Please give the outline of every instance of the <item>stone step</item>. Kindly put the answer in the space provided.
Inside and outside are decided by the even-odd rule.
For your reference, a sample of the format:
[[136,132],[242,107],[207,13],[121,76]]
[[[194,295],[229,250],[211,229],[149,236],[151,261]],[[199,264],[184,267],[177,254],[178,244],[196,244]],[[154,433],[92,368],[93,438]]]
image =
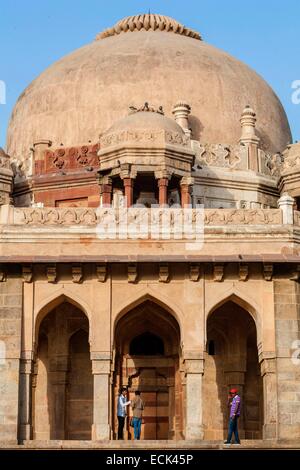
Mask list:
[[235,445],[227,445],[220,441],[186,440],[155,440],[133,441],[109,441],[63,440],[26,440],[23,444],[19,445],[11,441],[4,441],[0,442],[0,448],[3,449],[72,449],[104,449],[108,450],[137,449],[143,450],[152,449],[162,450],[183,449],[189,449],[193,450],[202,449],[215,449],[215,450],[230,449],[300,449],[300,441],[284,440],[242,440],[241,446]]

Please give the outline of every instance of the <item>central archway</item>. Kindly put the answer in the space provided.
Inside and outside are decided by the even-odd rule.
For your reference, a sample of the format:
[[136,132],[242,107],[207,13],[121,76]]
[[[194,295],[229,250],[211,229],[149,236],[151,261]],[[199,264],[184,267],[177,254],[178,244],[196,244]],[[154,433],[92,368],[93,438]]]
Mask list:
[[[114,420],[114,432],[117,433],[117,422],[116,418],[117,400],[120,388],[124,386],[128,387],[129,399],[133,398],[134,392],[139,390],[145,403],[142,431],[142,439],[176,439],[182,437],[183,427],[183,417],[182,388],[179,370],[180,350],[180,328],[175,318],[162,307],[151,300],[145,300],[139,305],[135,307],[120,318],[116,325],[115,332],[115,364],[113,412]],[[132,433],[127,422],[125,438],[132,439]],[[129,409],[129,417],[132,410]]]

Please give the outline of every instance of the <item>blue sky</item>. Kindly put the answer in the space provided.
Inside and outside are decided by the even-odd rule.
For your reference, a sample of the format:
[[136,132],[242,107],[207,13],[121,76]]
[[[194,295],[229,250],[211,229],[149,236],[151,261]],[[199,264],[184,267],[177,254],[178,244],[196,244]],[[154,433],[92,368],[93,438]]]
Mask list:
[[0,81],[6,83],[6,104],[0,104],[0,146],[5,146],[5,138],[9,117],[15,102],[25,87],[49,65],[66,54],[93,40],[96,34],[125,16],[148,12],[159,13],[171,16],[187,26],[197,30],[201,33],[205,41],[228,52],[246,63],[266,79],[282,101],[289,119],[294,140],[300,140],[300,104],[292,104],[292,82],[300,79],[300,43],[299,32],[300,4],[299,0],[243,0],[113,0],[109,1],[97,0],[0,0]]

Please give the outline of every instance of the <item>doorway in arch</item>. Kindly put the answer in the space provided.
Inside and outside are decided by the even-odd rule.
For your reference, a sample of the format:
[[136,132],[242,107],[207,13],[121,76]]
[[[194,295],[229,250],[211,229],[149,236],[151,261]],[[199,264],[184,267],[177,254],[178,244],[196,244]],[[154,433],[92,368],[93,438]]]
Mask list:
[[[141,397],[145,403],[141,439],[157,440],[182,438],[183,426],[183,412],[182,387],[179,369],[179,358],[180,333],[178,323],[170,313],[152,301],[145,301],[127,313],[118,321],[115,331],[115,358],[114,397],[114,431],[117,433],[116,408],[119,391],[122,386],[128,387],[129,399],[133,398],[136,390],[141,391]],[[133,433],[128,421],[126,425],[125,438],[133,439]],[[129,405],[128,413],[129,417],[133,414]]]
[[232,301],[228,301],[216,309],[209,315],[207,322],[207,346],[205,356],[205,362],[203,382],[203,402],[204,438],[208,440],[223,439],[227,437],[229,413],[227,400],[229,389],[233,387],[238,389],[242,399],[241,416],[239,420],[239,432],[241,438],[250,439],[261,439],[263,422],[263,383],[258,359],[257,338],[256,324],[248,311]]

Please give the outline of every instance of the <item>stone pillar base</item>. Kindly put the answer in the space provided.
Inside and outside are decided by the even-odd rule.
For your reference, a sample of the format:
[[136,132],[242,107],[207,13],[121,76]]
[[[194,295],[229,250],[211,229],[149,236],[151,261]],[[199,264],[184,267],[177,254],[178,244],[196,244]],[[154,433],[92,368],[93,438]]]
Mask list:
[[93,424],[92,427],[92,440],[110,440],[110,426],[105,424]]
[[263,427],[263,439],[276,439],[276,425],[275,423],[273,424],[264,424]]
[[31,425],[29,424],[20,424],[19,431],[19,436],[20,440],[31,440],[32,438],[31,429]]
[[190,425],[186,427],[186,431],[185,440],[203,440],[204,438],[204,430],[202,425],[200,426],[194,425]]

